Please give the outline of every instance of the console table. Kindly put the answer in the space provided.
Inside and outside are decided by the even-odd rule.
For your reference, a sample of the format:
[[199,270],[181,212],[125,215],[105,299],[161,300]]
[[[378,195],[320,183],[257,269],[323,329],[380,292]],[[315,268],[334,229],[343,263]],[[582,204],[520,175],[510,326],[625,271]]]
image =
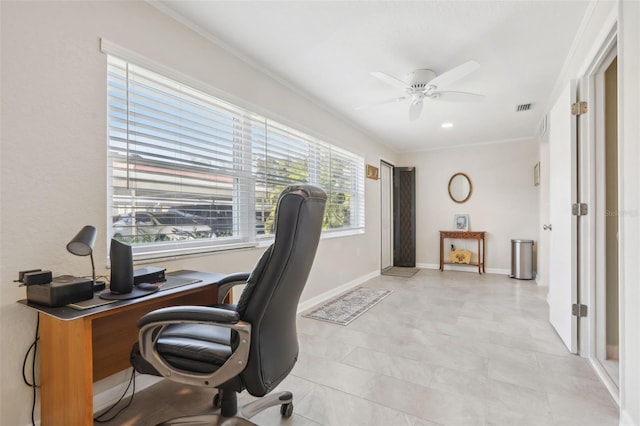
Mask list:
[[217,303],[218,293],[217,282],[225,275],[190,271],[179,271],[166,275],[181,278],[193,279],[198,282],[157,292],[137,299],[125,300],[84,310],[77,310],[67,307],[49,307],[22,300],[18,302],[37,311],[40,319],[39,339],[41,424],[66,426],[75,425],[93,425],[93,382],[130,367],[129,356],[132,346],[138,339],[137,320],[143,315],[158,308],[179,305],[212,305]]
[[[478,266],[478,273],[481,274],[485,272],[485,231],[440,231],[440,271],[444,271],[444,265],[451,264],[449,265],[474,266]],[[444,239],[470,239],[477,240],[478,250],[478,262],[476,263],[463,264],[450,262],[445,262],[444,252],[445,254],[444,245]]]

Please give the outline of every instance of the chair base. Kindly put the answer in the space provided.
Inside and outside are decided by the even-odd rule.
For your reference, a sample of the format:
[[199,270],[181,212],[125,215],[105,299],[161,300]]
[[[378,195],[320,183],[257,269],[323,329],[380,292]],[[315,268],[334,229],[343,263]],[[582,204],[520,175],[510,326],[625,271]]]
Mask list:
[[291,409],[287,410],[281,409],[281,413],[286,412],[285,418],[291,416],[293,396],[291,392],[284,391],[270,394],[246,404],[240,408],[238,413],[232,417],[225,417],[221,415],[219,410],[213,413],[176,418],[159,424],[158,426],[231,426],[258,426],[249,419],[267,408],[279,405],[284,407],[290,405]]
[[158,426],[257,426],[256,424],[242,417],[233,417],[229,418],[223,417],[219,414],[205,414],[201,415],[191,416],[173,419],[159,424]]

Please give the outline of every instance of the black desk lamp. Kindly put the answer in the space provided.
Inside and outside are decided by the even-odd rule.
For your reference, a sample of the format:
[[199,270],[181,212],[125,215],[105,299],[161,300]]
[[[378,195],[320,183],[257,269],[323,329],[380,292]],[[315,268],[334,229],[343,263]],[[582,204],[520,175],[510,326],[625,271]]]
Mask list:
[[67,245],[67,250],[71,253],[78,256],[91,256],[93,286],[96,286],[95,266],[93,256],[92,254],[97,232],[95,227],[88,225],[83,227],[80,231]]

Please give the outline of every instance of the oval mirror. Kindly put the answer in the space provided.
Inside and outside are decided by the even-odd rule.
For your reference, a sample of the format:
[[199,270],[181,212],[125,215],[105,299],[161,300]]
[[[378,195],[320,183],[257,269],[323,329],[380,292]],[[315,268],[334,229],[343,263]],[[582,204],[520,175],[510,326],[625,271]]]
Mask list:
[[457,203],[463,203],[467,201],[470,197],[472,192],[472,185],[470,180],[468,176],[464,173],[455,173],[451,178],[449,182],[448,188],[449,194],[452,200]]

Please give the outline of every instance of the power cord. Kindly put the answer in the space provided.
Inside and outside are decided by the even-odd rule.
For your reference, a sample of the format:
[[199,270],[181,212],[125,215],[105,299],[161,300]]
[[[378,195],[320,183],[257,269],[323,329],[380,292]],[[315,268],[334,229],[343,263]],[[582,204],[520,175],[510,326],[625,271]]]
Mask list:
[[[94,421],[97,423],[106,423],[114,419],[130,406],[133,400],[135,393],[135,369],[132,370],[131,376],[128,384],[121,397],[110,407],[104,411],[100,414],[94,417]],[[119,410],[112,416],[108,418],[102,418],[106,415],[116,407],[124,398],[126,394],[130,387],[132,387],[132,393],[130,398],[126,405]]]
[[[32,388],[33,392],[33,399],[31,415],[32,425],[35,426],[35,410],[37,395],[37,390],[39,387],[36,383],[36,368],[37,346],[39,339],[39,327],[40,317],[38,314],[37,319],[34,341],[30,346],[26,353],[23,361],[22,372],[23,380],[26,385]],[[26,368],[27,363],[29,355],[33,350],[31,369],[31,382],[27,379]]]
[[[32,426],[36,426],[35,417],[35,410],[37,399],[37,390],[40,386],[36,382],[36,364],[39,335],[39,328],[40,318],[38,314],[36,325],[34,340],[28,349],[23,360],[22,373],[23,380],[25,384],[33,389],[33,398],[31,416]],[[129,407],[133,400],[135,392],[135,369],[132,369],[131,376],[127,386],[122,395],[113,405],[99,415],[94,418],[94,421],[98,423],[105,423],[114,419],[122,412]],[[113,410],[124,398],[130,388],[132,388],[132,393],[130,398],[126,405],[119,410],[112,416],[106,419],[102,418],[107,414]],[[30,353],[32,353],[31,366],[31,382],[27,376],[27,365]]]

